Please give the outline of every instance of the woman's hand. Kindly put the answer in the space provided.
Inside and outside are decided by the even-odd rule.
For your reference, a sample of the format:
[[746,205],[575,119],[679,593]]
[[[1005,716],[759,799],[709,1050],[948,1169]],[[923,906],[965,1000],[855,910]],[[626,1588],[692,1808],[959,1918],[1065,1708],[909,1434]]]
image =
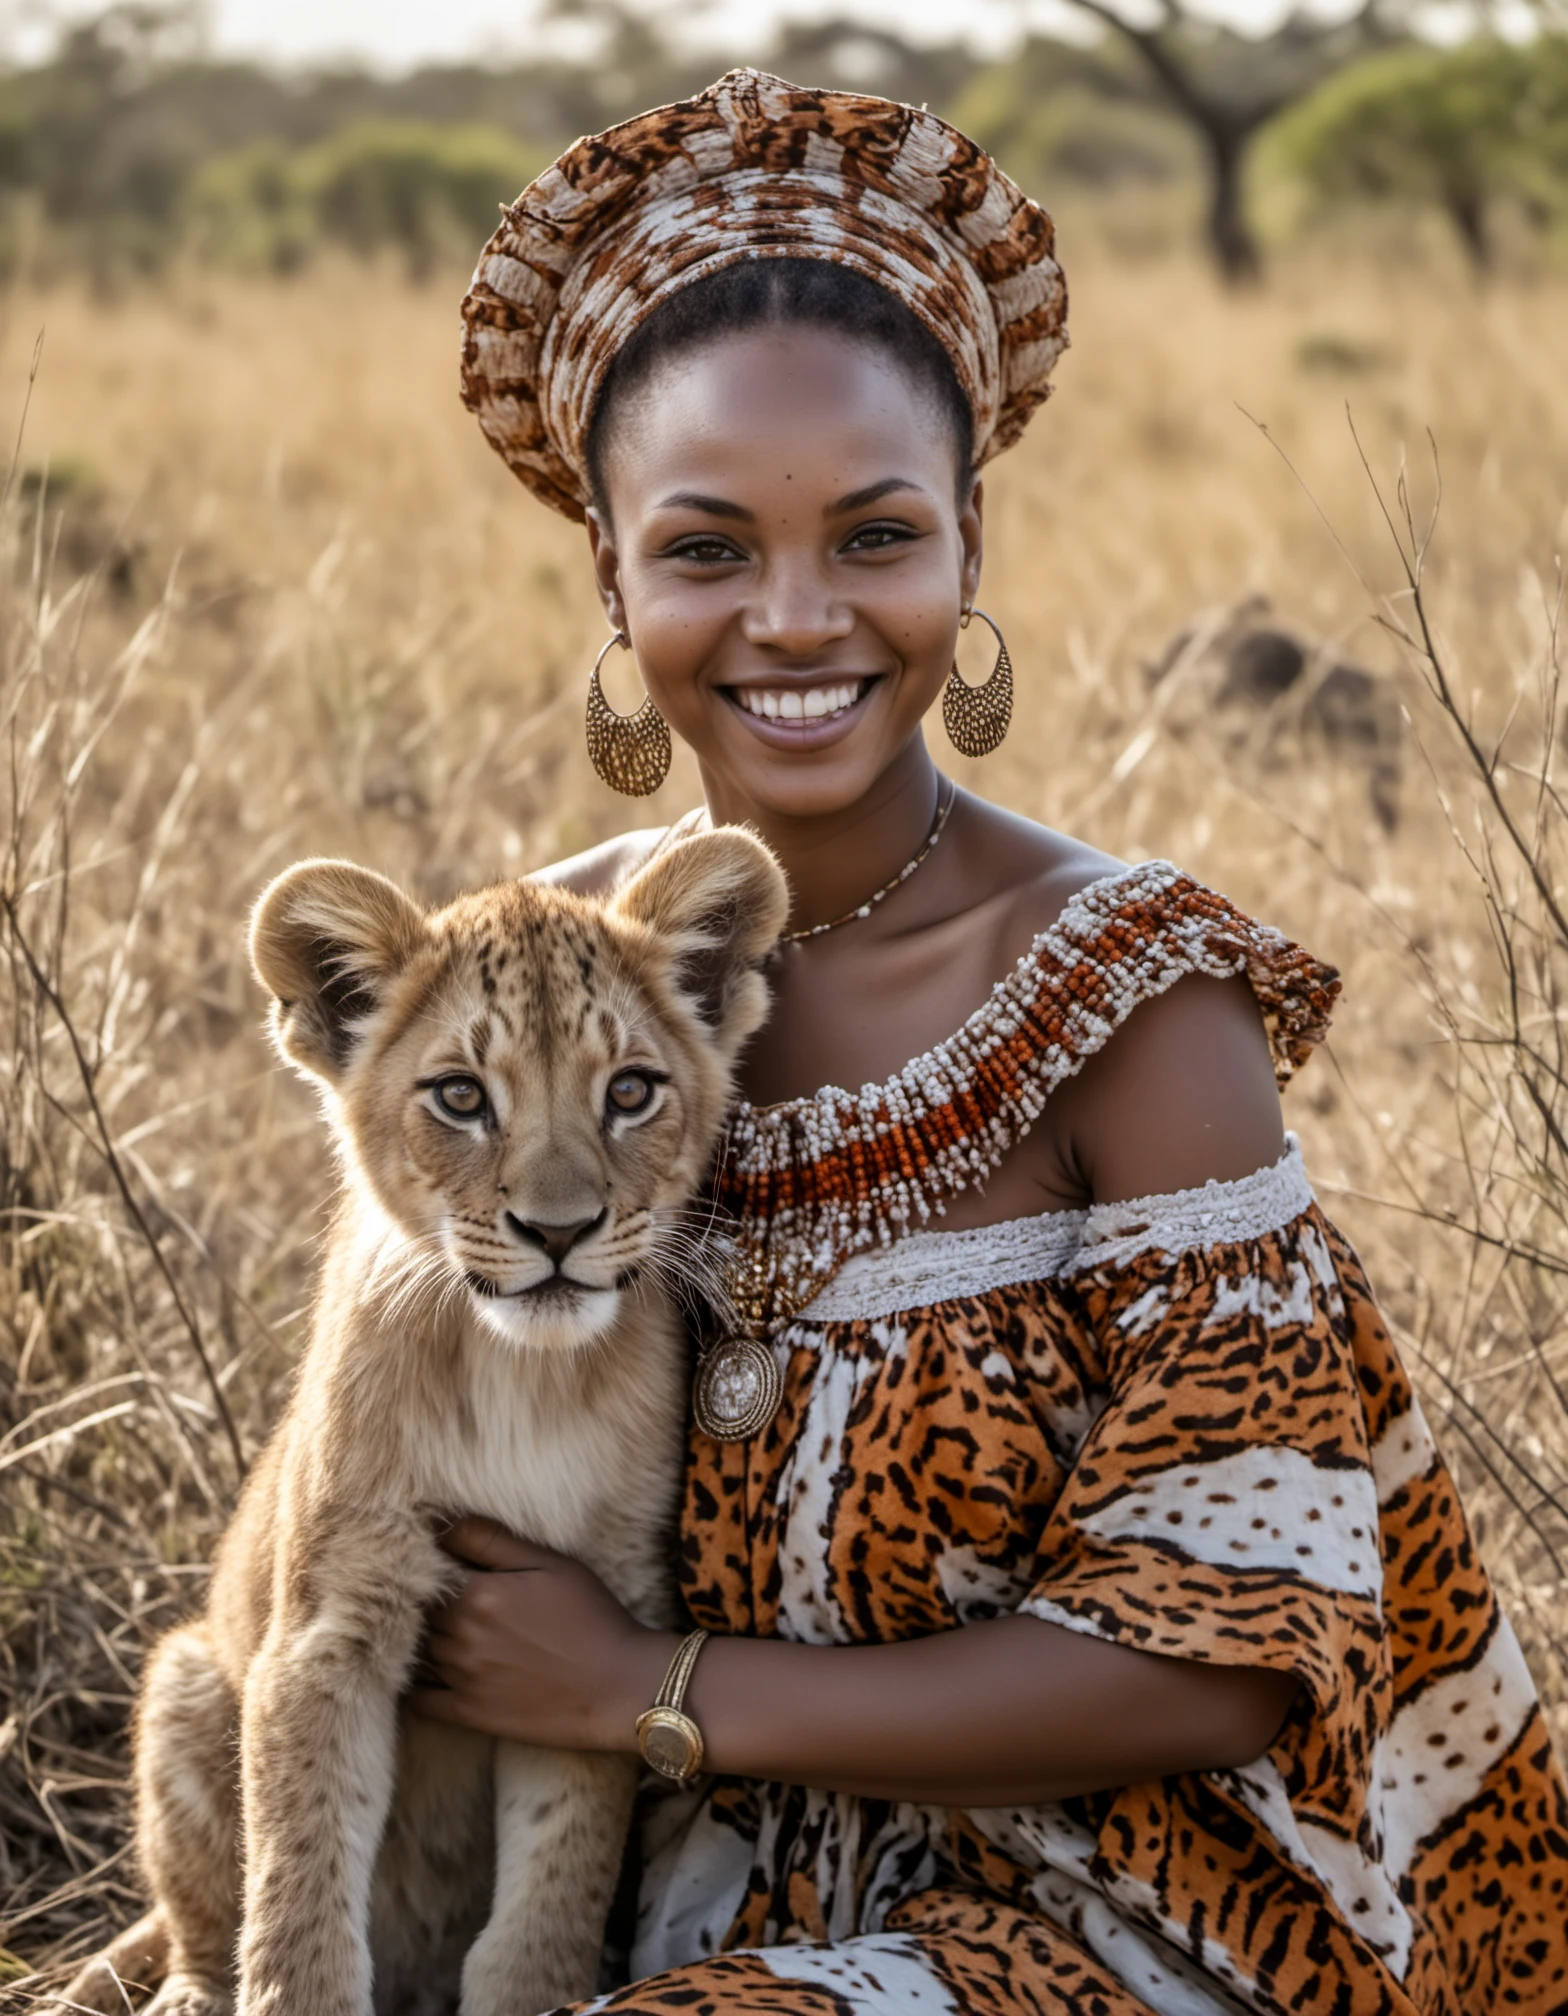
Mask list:
[[445,1549],[471,1570],[459,1591],[431,1614],[425,1654],[441,1685],[417,1687],[409,1698],[417,1713],[541,1747],[590,1750],[633,1750],[636,1715],[653,1700],[679,1637],[641,1627],[590,1570],[568,1557],[510,1535],[486,1518],[463,1518],[442,1537]]
[[[1236,1766],[1263,1754],[1291,1704],[1295,1684],[1288,1675],[1180,1661],[1116,1645],[1026,1616],[993,1619],[904,1643],[840,1646],[719,1636],[703,1649],[685,1703],[703,1733],[709,1768],[721,1773],[811,1785],[874,1797],[968,1806],[1031,1804],[1183,1771]],[[449,1552],[476,1571],[432,1617],[427,1656],[445,1686],[415,1690],[412,1704],[423,1714],[529,1744],[566,1749],[634,1751],[636,1716],[652,1702],[680,1638],[640,1627],[590,1571],[574,1561],[505,1533],[488,1520],[464,1519],[444,1539]]]

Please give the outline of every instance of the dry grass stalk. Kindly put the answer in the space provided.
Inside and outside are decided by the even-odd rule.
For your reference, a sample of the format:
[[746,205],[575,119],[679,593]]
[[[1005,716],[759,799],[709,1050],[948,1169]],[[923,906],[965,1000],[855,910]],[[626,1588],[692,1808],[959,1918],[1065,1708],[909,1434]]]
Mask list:
[[1435,952],[1422,959],[1431,1005],[1447,1039],[1454,1145],[1430,1175],[1418,1209],[1459,1245],[1467,1293],[1436,1350],[1418,1352],[1428,1386],[1463,1443],[1481,1504],[1504,1523],[1507,1577],[1538,1680],[1559,1700],[1568,1677],[1568,1640],[1561,1623],[1568,1580],[1568,906],[1568,810],[1559,779],[1563,689],[1561,561],[1540,596],[1538,649],[1488,723],[1461,694],[1433,608],[1426,573],[1442,500],[1435,441],[1431,510],[1420,520],[1403,467],[1390,500],[1377,492],[1404,578],[1404,588],[1386,601],[1378,619],[1414,661],[1460,766],[1451,784],[1434,763],[1434,783],[1457,852],[1472,878],[1491,936],[1490,972],[1459,971]]

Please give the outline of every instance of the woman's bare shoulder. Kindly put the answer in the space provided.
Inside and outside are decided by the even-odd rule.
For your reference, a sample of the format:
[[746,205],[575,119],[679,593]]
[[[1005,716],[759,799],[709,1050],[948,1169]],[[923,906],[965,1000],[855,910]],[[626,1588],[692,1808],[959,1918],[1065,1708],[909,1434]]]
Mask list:
[[1220,978],[1192,972],[1138,1007],[1071,1085],[1065,1116],[1092,1194],[1099,1202],[1161,1194],[1247,1176],[1277,1160],[1284,1146],[1283,1117],[1270,1049],[1257,998],[1245,977]]
[[[1269,1045],[1257,999],[1247,980],[1191,973],[1137,1006],[1102,1049],[1053,1095],[1057,1123],[1088,1195],[1101,1201],[1156,1194],[1244,1176],[1277,1159],[1283,1145],[1283,1124]],[[1129,864],[1062,833],[992,809],[989,837],[1008,873],[1008,936],[1013,957],[1021,956],[1081,892],[1101,880],[1131,872]]]
[[614,890],[643,866],[666,835],[668,828],[647,828],[624,833],[556,863],[531,871],[528,878],[585,895],[602,895]]

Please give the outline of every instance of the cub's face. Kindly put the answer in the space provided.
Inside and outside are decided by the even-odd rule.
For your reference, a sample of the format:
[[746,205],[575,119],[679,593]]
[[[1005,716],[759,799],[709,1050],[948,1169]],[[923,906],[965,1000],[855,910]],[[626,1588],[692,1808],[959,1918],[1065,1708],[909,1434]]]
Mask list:
[[734,1057],[766,1010],[758,966],[784,920],[784,880],[763,848],[741,832],[726,831],[677,843],[613,898],[595,901],[529,882],[496,885],[426,915],[382,879],[340,863],[307,863],[287,873],[261,898],[251,936],[257,970],[275,994],[274,1031],[290,1060],[328,1086],[344,1160],[399,1230],[385,1263],[391,1293],[406,1279],[464,1297],[488,1329],[512,1343],[549,1347],[586,1343],[607,1330],[640,1280],[702,1276],[701,1210],[689,1208],[705,1176],[731,1094]]

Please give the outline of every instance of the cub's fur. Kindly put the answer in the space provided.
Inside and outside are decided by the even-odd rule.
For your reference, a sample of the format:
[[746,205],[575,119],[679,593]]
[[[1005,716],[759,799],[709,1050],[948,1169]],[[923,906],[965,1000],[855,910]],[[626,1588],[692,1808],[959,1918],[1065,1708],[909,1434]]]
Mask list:
[[590,1993],[636,1777],[629,1757],[532,1751],[400,1712],[425,1607],[452,1584],[435,1536],[440,1512],[473,1512],[586,1561],[643,1621],[669,1621],[667,1564],[681,1441],[684,1365],[679,1325],[661,1281],[692,1255],[681,1211],[703,1180],[730,1096],[733,1060],[766,1011],[759,965],[785,918],[784,879],[762,846],[724,830],[671,845],[616,895],[592,900],[528,882],[492,887],[428,916],[382,878],[344,863],[307,862],[282,875],[257,906],[251,944],[283,1054],[322,1085],[347,1180],[319,1291],[312,1340],[289,1408],[254,1469],[217,1559],[205,1618],[164,1638],[145,1676],[136,1740],[140,1848],[155,1907],[55,2005],[124,2010],[115,1972],[134,1982],[162,1972],[160,2016],[445,2016],[523,2016]]

